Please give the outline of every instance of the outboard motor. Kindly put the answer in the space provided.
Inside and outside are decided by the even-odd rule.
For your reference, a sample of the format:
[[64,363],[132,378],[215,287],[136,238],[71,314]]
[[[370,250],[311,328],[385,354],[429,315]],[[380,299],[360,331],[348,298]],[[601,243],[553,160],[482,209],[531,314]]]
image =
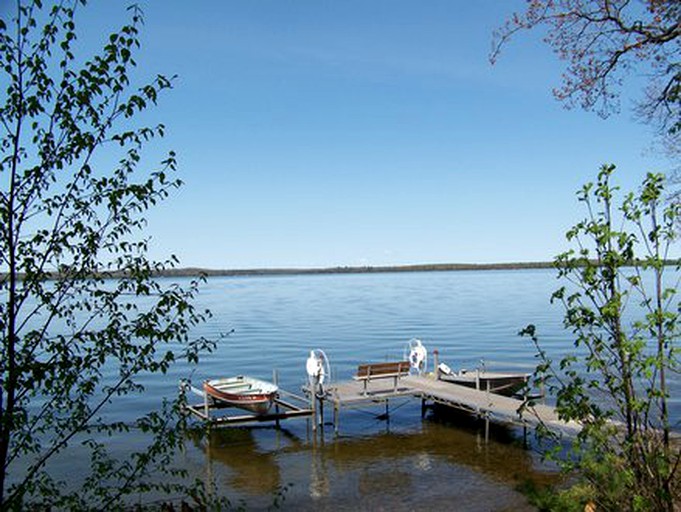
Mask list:
[[420,339],[413,338],[408,343],[405,353],[405,358],[407,358],[410,364],[410,368],[411,372],[420,375],[424,373],[427,367],[427,351]]
[[325,395],[324,385],[330,378],[330,367],[328,359],[323,350],[319,349],[316,349],[311,351],[306,363],[306,370],[308,377],[308,381],[310,392],[314,393],[316,396],[321,397]]

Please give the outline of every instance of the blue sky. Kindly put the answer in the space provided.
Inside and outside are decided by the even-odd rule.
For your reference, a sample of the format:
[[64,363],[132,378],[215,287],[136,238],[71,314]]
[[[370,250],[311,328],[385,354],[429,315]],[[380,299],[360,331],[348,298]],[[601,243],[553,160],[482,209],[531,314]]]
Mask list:
[[[430,0],[253,0],[196,1],[141,2],[146,19],[138,61],[140,80],[158,73],[179,75],[174,88],[144,120],[165,122],[168,136],[149,151],[152,159],[169,147],[177,151],[184,187],[148,216],[152,256],[160,258],[173,252],[183,265],[213,268],[312,267],[460,262],[502,262],[548,260],[565,248],[563,232],[583,216],[574,194],[582,183],[594,179],[600,164],[612,161],[619,166],[618,181],[626,188],[634,187],[648,170],[664,171],[669,164],[652,153],[650,129],[634,121],[626,97],[621,114],[604,120],[592,113],[565,110],[551,95],[563,68],[537,34],[522,34],[507,47],[495,67],[488,63],[493,31],[523,2]],[[94,0],[83,14],[83,44],[97,44],[124,15],[126,2]]]

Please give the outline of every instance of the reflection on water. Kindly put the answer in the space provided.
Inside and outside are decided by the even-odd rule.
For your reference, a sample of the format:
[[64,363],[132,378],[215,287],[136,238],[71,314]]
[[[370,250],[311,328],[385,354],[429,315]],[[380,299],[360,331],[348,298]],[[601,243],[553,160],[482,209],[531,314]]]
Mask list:
[[522,437],[510,429],[497,426],[490,429],[488,443],[484,439],[484,424],[467,417],[440,412],[421,422],[415,430],[374,432],[370,435],[334,438],[330,428],[313,436],[308,428],[303,431],[304,421],[289,424],[293,430],[277,430],[273,428],[241,428],[216,430],[209,433],[199,430],[193,432],[192,445],[205,454],[206,474],[232,500],[244,499],[250,509],[268,508],[275,494],[282,486],[287,486],[283,508],[289,510],[402,510],[426,507],[436,510],[532,510],[522,495],[514,490],[515,486],[529,479],[537,483],[555,482],[556,474],[540,465],[532,452],[523,448]]
[[215,482],[218,488],[224,488],[224,484],[229,488],[237,490],[247,494],[256,496],[272,494],[281,486],[281,478],[280,471],[274,452],[264,452],[259,450],[255,437],[255,430],[244,428],[233,429],[215,429],[207,432],[203,431],[194,431],[192,438],[194,446],[200,449],[206,456],[208,477],[212,479],[212,465],[216,462],[221,464],[230,469],[223,482]]

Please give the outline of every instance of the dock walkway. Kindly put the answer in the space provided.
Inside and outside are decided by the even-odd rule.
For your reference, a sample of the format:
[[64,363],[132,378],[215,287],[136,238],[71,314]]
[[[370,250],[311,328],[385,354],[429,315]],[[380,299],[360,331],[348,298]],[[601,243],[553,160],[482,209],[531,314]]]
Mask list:
[[396,387],[391,382],[377,380],[370,382],[365,393],[363,384],[355,381],[339,382],[330,388],[322,401],[333,403],[334,410],[334,425],[338,433],[340,409],[344,407],[355,407],[380,403],[386,403],[386,409],[389,400],[401,397],[416,397],[421,399],[424,410],[427,403],[436,403],[469,412],[491,421],[529,427],[535,427],[541,423],[550,429],[570,434],[576,434],[582,428],[577,422],[565,422],[559,418],[555,408],[542,404],[533,404],[521,400],[467,387],[422,376],[406,376],[399,379]]
[[324,404],[333,405],[333,423],[335,432],[339,433],[340,415],[341,409],[374,406],[382,403],[385,407],[385,415],[389,416],[389,401],[397,399],[421,399],[422,415],[429,404],[438,404],[468,412],[486,420],[487,427],[490,421],[528,427],[535,427],[541,424],[552,430],[574,435],[582,428],[579,423],[562,421],[553,407],[522,400],[435,379],[431,376],[406,375],[395,379],[376,379],[366,382],[355,380],[339,382],[328,387],[323,395],[316,395],[305,389],[307,398],[280,389],[278,397],[274,401],[274,411],[261,415],[240,413],[229,414],[233,409],[227,407],[228,414],[214,414],[227,406],[208,399],[202,390],[189,388],[195,393],[204,397],[203,403],[185,405],[186,412],[215,426],[224,426],[251,423],[274,422],[278,425],[281,420],[313,416],[313,429],[324,423]]

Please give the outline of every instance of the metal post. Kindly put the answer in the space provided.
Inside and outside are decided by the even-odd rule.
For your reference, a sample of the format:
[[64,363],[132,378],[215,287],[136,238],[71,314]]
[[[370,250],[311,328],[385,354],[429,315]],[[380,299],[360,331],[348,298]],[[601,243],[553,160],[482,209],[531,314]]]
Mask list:
[[480,390],[480,370],[478,367],[476,370],[476,390]]
[[211,419],[209,417],[209,410],[208,395],[204,388],[203,397],[204,395],[204,411],[205,419],[207,420]]
[[310,402],[311,400],[310,406],[312,410],[312,426],[313,432],[316,432],[317,426],[317,414],[316,399],[316,395],[312,386],[309,390],[310,394]]
[[427,399],[423,398],[421,400],[421,418],[424,419],[426,415],[427,406],[426,405],[426,400]]
[[[275,412],[276,416],[275,423],[276,428],[279,429],[280,427],[280,421],[279,416],[280,410],[279,405],[275,397]],[[278,373],[276,369],[273,369],[273,382],[277,387],[278,385]]]
[[434,368],[433,372],[436,380],[439,380],[439,352],[436,348],[433,352],[433,360]]
[[340,435],[339,434],[339,430],[340,410],[340,404],[337,400],[334,404],[334,431],[336,436]]

